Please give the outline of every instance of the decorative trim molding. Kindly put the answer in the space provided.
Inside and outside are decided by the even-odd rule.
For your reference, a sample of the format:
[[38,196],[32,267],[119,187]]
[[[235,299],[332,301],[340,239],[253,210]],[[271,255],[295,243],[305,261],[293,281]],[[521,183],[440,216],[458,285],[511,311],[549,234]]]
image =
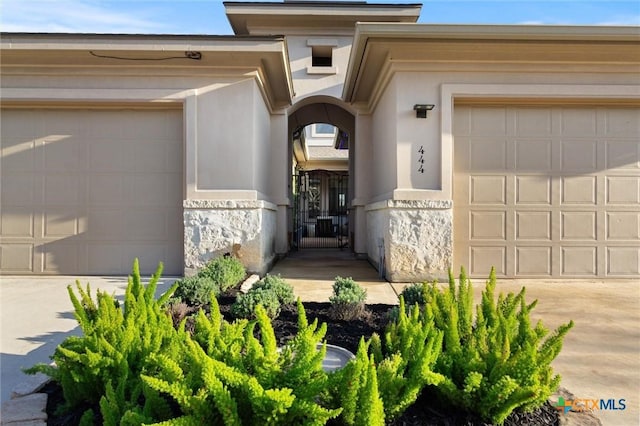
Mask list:
[[184,209],[196,209],[219,210],[229,210],[252,209],[263,209],[277,211],[277,207],[275,204],[262,200],[222,200],[190,199],[183,202]]
[[365,207],[365,211],[371,211],[387,209],[398,209],[409,210],[413,209],[418,210],[444,210],[453,208],[453,200],[385,200],[370,204]]

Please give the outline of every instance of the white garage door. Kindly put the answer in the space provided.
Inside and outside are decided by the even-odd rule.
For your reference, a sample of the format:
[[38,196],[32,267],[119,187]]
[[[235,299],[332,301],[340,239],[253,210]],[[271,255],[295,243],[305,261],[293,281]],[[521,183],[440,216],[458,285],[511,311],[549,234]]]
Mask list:
[[5,274],[129,274],[134,258],[139,258],[143,273],[152,272],[161,260],[165,265],[165,274],[183,274],[182,163],[182,111],[175,109],[156,110],[146,109],[113,110],[103,109],[16,109],[1,110],[1,138],[0,271]]
[[638,277],[640,273],[640,109],[631,107],[560,106],[548,107],[456,105],[454,119],[454,256],[457,266],[465,265],[473,276],[485,276],[493,265],[499,275],[511,277]]

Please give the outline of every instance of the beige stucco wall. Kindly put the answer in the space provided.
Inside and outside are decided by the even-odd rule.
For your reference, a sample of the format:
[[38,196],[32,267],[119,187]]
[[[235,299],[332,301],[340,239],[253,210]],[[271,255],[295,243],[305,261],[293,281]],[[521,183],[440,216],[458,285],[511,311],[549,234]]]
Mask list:
[[398,116],[397,83],[393,80],[387,87],[377,107],[373,113],[371,121],[372,130],[369,144],[372,152],[370,168],[372,169],[371,184],[371,200],[382,200],[388,198],[391,192],[397,188],[398,164],[398,152],[396,144],[398,140]]
[[[294,104],[304,98],[320,94],[330,96],[339,99],[343,89],[347,65],[351,48],[352,37],[335,36],[330,34],[294,35],[287,35],[287,42],[293,82],[295,91]],[[311,48],[310,44],[320,44],[333,45],[332,67],[328,70],[321,67],[312,68]]]
[[[255,109],[253,100],[254,92],[251,80],[224,84],[217,84],[201,94],[197,94],[197,110],[194,118],[197,128],[195,143],[196,157],[196,191],[219,190],[248,190],[255,189],[254,184],[256,177],[255,159],[257,154],[254,148],[254,131]],[[230,127],[229,123],[237,124]]]

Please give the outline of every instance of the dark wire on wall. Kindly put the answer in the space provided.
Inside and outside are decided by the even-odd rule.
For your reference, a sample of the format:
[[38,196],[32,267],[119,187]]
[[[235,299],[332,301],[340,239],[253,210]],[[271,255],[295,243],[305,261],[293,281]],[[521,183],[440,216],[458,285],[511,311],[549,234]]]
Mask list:
[[193,51],[186,51],[183,56],[176,56],[156,58],[143,58],[127,57],[123,57],[107,55],[102,55],[98,54],[93,51],[88,51],[92,56],[105,59],[127,60],[130,61],[162,61],[167,60],[182,59],[201,60],[202,56],[201,52]]

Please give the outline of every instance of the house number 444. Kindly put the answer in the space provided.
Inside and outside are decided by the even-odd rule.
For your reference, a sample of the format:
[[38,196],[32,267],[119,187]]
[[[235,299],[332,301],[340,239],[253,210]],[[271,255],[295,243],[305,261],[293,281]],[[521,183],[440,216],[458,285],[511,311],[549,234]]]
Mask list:
[[424,173],[424,149],[422,145],[421,145],[417,151],[419,155],[418,162],[418,172],[423,173]]

